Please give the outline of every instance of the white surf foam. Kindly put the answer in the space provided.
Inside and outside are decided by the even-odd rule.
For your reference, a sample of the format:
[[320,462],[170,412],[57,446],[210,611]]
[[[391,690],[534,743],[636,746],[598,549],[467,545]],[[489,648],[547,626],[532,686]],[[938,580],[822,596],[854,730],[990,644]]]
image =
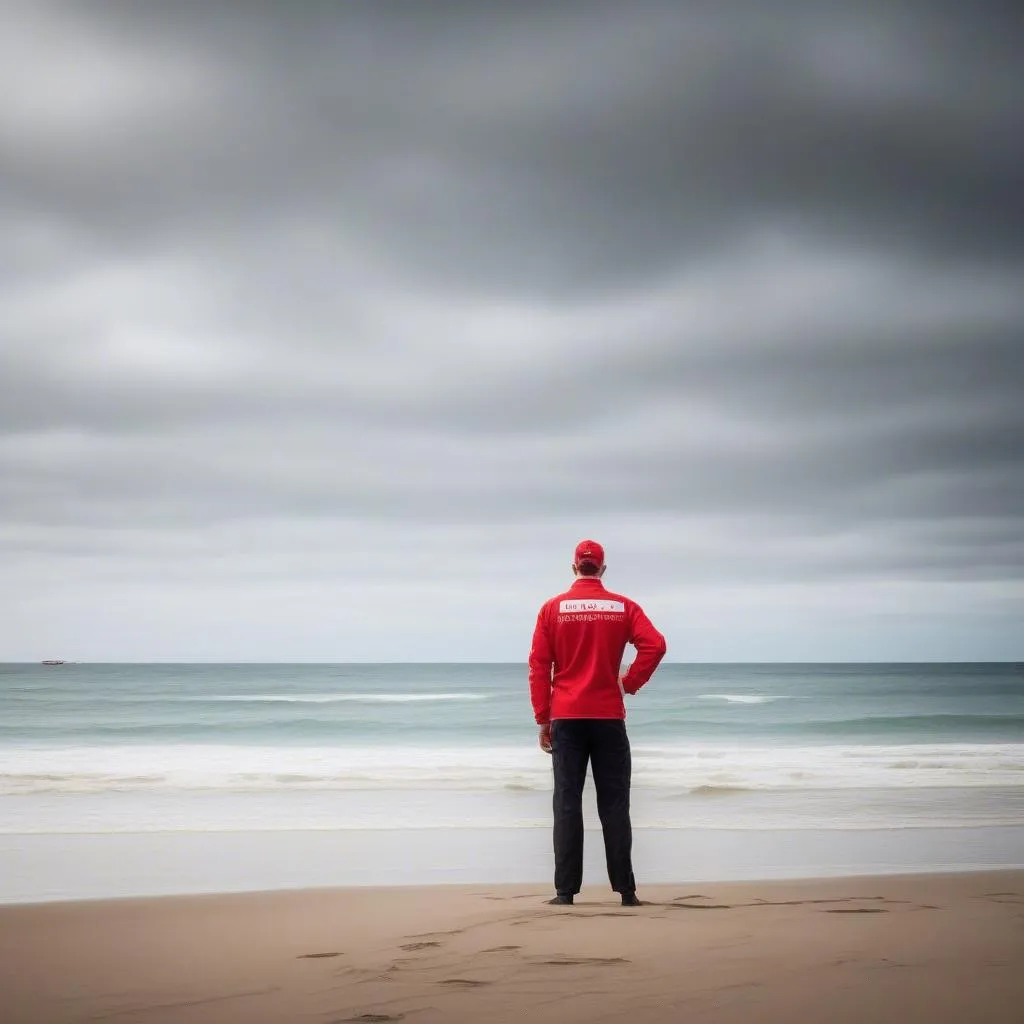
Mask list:
[[[11,748],[0,750],[0,794],[128,792],[132,791],[214,791],[237,792],[317,790],[545,790],[551,787],[550,760],[529,743],[516,746],[407,747],[403,746],[267,747],[193,744],[137,746]],[[759,747],[721,746],[635,746],[633,752],[634,786],[678,793],[708,790],[770,790],[901,789],[1024,786],[1024,744],[938,744],[934,745]]]
[[697,699],[708,700],[718,700],[729,703],[754,705],[768,703],[781,700],[797,699],[788,695],[754,694],[713,694],[699,694]]
[[251,702],[284,703],[313,703],[317,704],[340,703],[406,703],[425,702],[478,701],[488,699],[488,695],[475,693],[335,693],[333,694],[242,694],[190,696],[177,698],[185,702],[218,703],[222,702],[239,703]]

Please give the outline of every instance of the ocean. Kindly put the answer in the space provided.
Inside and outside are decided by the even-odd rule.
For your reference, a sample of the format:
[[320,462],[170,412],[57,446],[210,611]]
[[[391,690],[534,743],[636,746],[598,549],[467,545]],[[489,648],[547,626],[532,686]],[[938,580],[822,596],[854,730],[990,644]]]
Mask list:
[[[118,849],[222,849],[258,833],[263,843],[360,852],[359,883],[421,881],[424,872],[410,868],[409,845],[451,852],[501,835],[500,847],[528,850],[535,866],[549,856],[551,760],[538,749],[523,664],[154,665],[0,665],[0,862],[19,882],[0,885],[0,899],[44,898],[72,892],[75,866],[59,857],[105,838],[114,858]],[[809,850],[827,835],[842,864],[857,869],[855,834],[906,835],[910,867],[1008,866],[1024,828],[1024,665],[1002,664],[663,665],[648,686],[626,702],[633,757],[633,816],[638,848],[666,842],[675,850],[704,849],[714,836],[737,836],[738,848],[757,849],[786,834],[795,849]],[[464,864],[443,877],[483,879],[486,868]],[[963,847],[970,835],[968,866],[941,851]],[[587,787],[587,827],[598,828],[591,787]],[[40,849],[52,860],[50,876],[39,877]],[[120,888],[113,882],[86,886],[89,895]],[[395,869],[373,874],[376,852]],[[514,859],[496,874],[516,880]],[[355,877],[350,866],[336,875],[343,883]],[[921,847],[926,835],[938,854]]]

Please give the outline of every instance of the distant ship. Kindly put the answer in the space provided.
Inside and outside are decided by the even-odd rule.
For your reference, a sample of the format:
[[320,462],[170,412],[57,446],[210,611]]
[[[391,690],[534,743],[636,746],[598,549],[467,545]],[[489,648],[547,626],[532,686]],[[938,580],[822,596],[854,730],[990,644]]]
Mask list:
[[62,659],[52,659],[48,660],[43,660],[41,665],[48,666],[57,666],[64,665],[65,661]]

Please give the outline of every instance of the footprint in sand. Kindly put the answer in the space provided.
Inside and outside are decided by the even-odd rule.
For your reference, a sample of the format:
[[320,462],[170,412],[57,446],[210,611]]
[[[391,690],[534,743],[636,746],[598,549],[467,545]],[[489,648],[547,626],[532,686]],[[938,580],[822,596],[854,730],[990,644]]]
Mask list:
[[302,954],[297,957],[299,959],[308,959],[331,958],[337,957],[344,954],[337,952],[315,952],[313,953]]
[[415,951],[432,948],[439,948],[442,944],[437,941],[423,941],[404,944],[399,947],[402,951]]
[[718,904],[702,904],[683,902],[676,900],[669,904],[665,904],[665,906],[676,908],[703,910],[728,909],[733,909],[732,905]]
[[847,908],[829,909],[824,912],[834,914],[865,914],[888,913],[887,909],[871,907],[873,908]]
[[592,957],[570,958],[539,959],[533,961],[537,964],[555,966],[607,966],[631,963],[627,959],[616,957]]
[[394,1015],[368,1013],[362,1015],[335,1020],[330,1024],[387,1024],[387,1022],[397,1022],[404,1019],[405,1014],[398,1014]]

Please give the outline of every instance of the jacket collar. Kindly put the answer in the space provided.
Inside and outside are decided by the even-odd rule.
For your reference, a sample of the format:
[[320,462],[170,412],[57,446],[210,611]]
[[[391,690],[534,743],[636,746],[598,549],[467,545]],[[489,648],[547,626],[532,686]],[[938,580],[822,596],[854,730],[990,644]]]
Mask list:
[[582,577],[574,580],[571,590],[582,589],[591,589],[604,590],[603,582],[600,578],[592,577]]

